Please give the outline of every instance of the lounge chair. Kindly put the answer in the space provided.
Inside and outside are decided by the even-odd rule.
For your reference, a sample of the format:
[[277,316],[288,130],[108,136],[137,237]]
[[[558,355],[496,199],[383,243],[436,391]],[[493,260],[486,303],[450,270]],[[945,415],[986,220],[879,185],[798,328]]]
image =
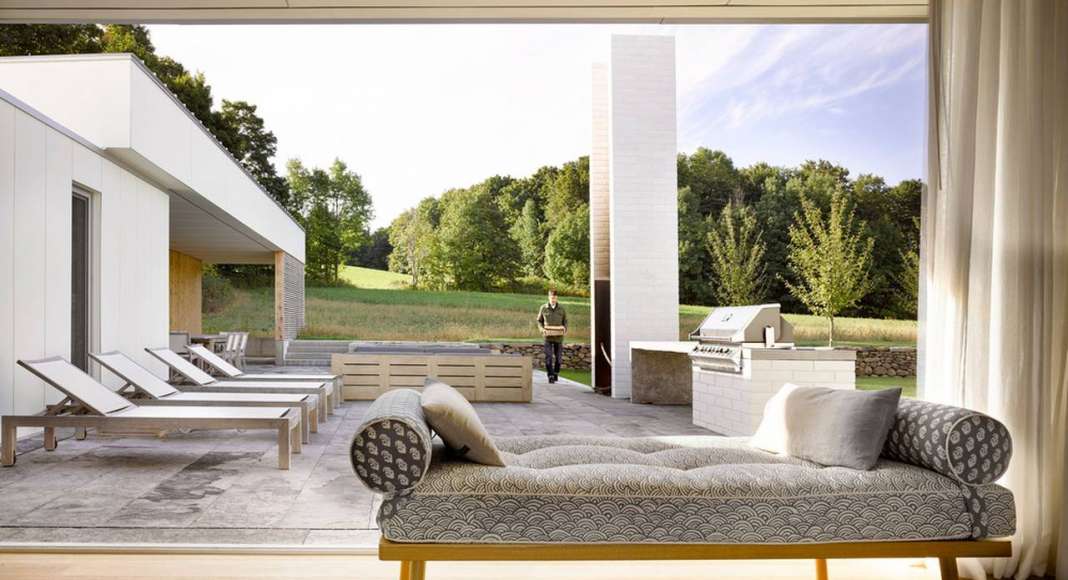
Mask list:
[[313,394],[319,397],[319,420],[325,420],[328,414],[332,414],[332,396],[335,391],[333,383],[318,381],[235,381],[231,380],[219,381],[202,370],[194,364],[168,348],[145,348],[147,352],[165,364],[187,383],[175,386],[184,391],[195,391],[239,393],[304,394]]
[[341,375],[325,373],[301,374],[259,373],[246,373],[228,362],[217,354],[202,345],[188,345],[186,349],[194,359],[200,361],[209,373],[217,375],[226,380],[241,381],[326,381],[332,382],[336,394],[334,402],[335,407],[340,405],[340,398]]
[[297,394],[187,392],[180,391],[119,351],[103,353],[89,353],[92,359],[127,383],[116,392],[133,399],[140,405],[184,406],[279,407],[298,408],[301,413],[303,443],[309,443],[310,433],[318,430],[318,406],[315,395]]
[[55,428],[132,430],[219,429],[266,429],[277,431],[279,469],[290,469],[290,453],[301,453],[301,425],[299,413],[290,408],[234,407],[186,407],[142,406],[119,395],[61,357],[33,361],[19,360],[18,364],[64,394],[66,398],[54,405],[48,405],[43,413],[28,416],[6,415],[0,418],[0,462],[4,466],[14,466],[18,427],[44,427],[44,448],[50,451],[56,448]]

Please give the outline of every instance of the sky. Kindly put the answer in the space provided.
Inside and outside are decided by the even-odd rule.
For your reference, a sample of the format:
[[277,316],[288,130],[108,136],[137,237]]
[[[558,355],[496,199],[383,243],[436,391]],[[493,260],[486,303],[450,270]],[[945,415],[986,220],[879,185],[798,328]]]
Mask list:
[[175,58],[190,69],[204,72],[216,99],[249,100],[279,140],[276,164],[283,175],[287,159],[298,157],[308,166],[327,166],[338,157],[361,176],[376,205],[373,227],[388,225],[394,217],[426,196],[476,183],[492,175],[526,176],[542,165],[558,165],[589,153],[591,138],[591,66],[608,60],[609,39],[613,33],[672,35],[676,38],[678,151],[689,153],[702,146],[725,151],[739,168],[760,161],[793,167],[808,159],[826,159],[850,168],[852,176],[874,172],[892,183],[922,176],[924,155],[926,26],[921,24],[863,25],[538,25],[149,26],[158,53]]

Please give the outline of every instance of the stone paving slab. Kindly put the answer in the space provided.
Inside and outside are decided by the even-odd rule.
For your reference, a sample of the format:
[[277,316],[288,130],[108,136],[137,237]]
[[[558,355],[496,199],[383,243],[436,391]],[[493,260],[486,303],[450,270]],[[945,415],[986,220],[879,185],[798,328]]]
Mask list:
[[[261,431],[217,431],[168,434],[165,438],[92,435],[82,442],[63,432],[57,451],[44,452],[40,436],[20,440],[17,466],[0,470],[0,545],[25,543],[302,545],[358,547],[376,545],[379,537],[374,520],[378,500],[352,476],[348,455],[349,442],[370,402],[348,402],[331,417],[293,459],[290,471],[277,470],[274,434]],[[604,435],[629,437],[710,433],[691,424],[691,407],[639,405],[598,395],[587,387],[566,381],[550,386],[543,372],[535,371],[535,398],[531,404],[481,403],[474,405],[494,436],[561,434]],[[250,372],[326,372],[306,367],[250,367]]]

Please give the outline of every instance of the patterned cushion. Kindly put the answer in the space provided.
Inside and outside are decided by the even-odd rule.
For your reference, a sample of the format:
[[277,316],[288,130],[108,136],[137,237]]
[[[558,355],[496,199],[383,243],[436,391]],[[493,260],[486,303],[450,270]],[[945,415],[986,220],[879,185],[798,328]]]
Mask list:
[[954,539],[1010,535],[1015,529],[1013,494],[997,484],[969,488],[934,471],[881,458],[870,472],[826,466],[752,449],[744,438],[702,437],[619,438],[555,436],[498,439],[507,467],[490,467],[447,459],[444,453],[435,452],[433,465],[418,487],[400,501],[383,501],[378,520],[385,538],[400,542],[470,543],[808,543],[891,540]]
[[984,485],[998,480],[1006,471],[1012,454],[1012,444],[1009,432],[1003,424],[989,416],[962,408],[909,399],[902,399],[882,452],[884,457],[924,467],[945,475],[967,485]]
[[432,455],[432,436],[422,413],[420,393],[412,390],[404,389],[386,392],[369,407],[362,424],[356,431],[350,446],[350,459],[354,470],[361,481],[371,489],[390,496],[403,495],[411,491],[425,475],[430,464]]

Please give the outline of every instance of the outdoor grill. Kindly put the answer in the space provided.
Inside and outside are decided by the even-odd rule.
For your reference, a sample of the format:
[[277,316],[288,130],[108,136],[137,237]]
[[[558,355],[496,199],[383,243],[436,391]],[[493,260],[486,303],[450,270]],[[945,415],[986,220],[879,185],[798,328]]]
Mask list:
[[779,303],[758,305],[723,307],[713,309],[696,330],[690,334],[690,339],[698,341],[690,355],[694,366],[700,369],[732,373],[741,373],[743,368],[743,351],[748,348],[793,348],[793,326],[781,316]]
[[724,435],[735,436],[752,436],[761,420],[766,402],[787,383],[802,386],[815,386],[843,389],[855,389],[855,350],[820,347],[794,347],[794,327],[781,316],[779,304],[715,308],[689,337],[698,343],[690,350],[693,419],[695,424]]

